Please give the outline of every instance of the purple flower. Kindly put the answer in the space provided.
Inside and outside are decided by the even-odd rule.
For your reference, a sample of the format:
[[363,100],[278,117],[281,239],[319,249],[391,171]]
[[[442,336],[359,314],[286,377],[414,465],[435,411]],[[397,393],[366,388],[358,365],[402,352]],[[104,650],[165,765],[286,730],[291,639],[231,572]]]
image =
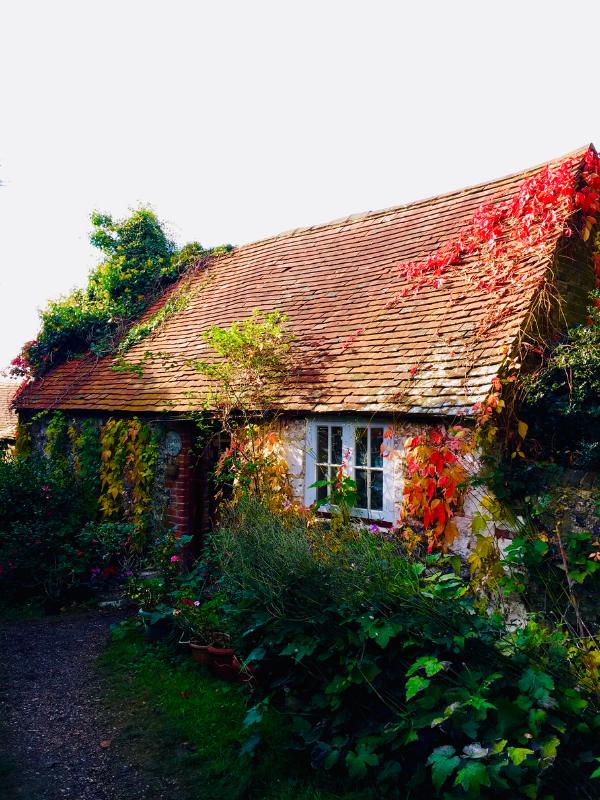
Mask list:
[[368,531],[373,534],[379,533],[379,528],[378,526],[374,524],[370,524],[368,527]]

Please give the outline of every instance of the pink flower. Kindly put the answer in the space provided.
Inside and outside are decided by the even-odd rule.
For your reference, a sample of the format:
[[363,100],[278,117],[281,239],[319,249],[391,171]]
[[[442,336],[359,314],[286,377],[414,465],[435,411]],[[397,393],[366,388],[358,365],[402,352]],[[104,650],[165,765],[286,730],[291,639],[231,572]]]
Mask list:
[[193,604],[195,607],[199,607],[201,604],[199,600],[195,600]]
[[177,609],[174,609],[173,611],[173,615],[179,615],[181,614],[181,610]]
[[173,555],[172,557],[171,555],[170,561],[174,563],[175,562],[177,562],[181,560],[179,556],[175,555]]

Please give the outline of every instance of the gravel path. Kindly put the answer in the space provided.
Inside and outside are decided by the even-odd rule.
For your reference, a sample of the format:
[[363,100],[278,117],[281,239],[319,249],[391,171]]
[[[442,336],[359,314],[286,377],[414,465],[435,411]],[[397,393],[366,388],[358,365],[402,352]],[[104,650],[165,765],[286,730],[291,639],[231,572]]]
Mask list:
[[119,721],[112,718],[103,704],[104,690],[102,680],[96,669],[95,660],[106,641],[110,625],[118,619],[114,613],[94,611],[38,620],[0,623],[0,719],[4,726],[4,761],[11,765],[11,789],[0,787],[0,798],[24,800],[173,800],[179,795],[173,781],[146,779],[136,762],[135,753],[128,752],[126,737],[119,738]]

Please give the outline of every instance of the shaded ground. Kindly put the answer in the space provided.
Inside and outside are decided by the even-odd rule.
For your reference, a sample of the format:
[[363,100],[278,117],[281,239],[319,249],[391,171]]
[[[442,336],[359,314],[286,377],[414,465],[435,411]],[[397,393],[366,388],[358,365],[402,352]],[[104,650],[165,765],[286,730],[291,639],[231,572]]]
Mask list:
[[147,777],[139,766],[140,760],[125,737],[121,736],[121,721],[104,705],[105,688],[95,662],[107,639],[110,625],[119,618],[112,613],[94,611],[33,620],[0,622],[0,797],[4,800],[149,800],[174,800],[179,794],[174,780],[167,777]]

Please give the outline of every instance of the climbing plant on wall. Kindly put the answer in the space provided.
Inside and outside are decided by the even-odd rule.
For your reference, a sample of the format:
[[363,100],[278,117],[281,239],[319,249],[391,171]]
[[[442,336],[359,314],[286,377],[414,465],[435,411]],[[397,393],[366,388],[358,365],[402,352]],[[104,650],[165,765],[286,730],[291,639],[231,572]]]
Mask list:
[[293,337],[286,328],[287,317],[277,311],[264,314],[256,308],[250,317],[227,328],[214,325],[202,335],[209,348],[211,358],[195,362],[195,369],[209,380],[209,388],[204,404],[205,409],[216,415],[222,429],[229,440],[229,445],[223,452],[216,471],[217,478],[232,485],[234,501],[247,494],[258,496],[275,510],[291,509],[295,506],[282,446],[276,423],[277,407],[277,394],[283,382],[288,379],[294,367],[291,349]]
[[158,452],[158,439],[149,426],[143,423],[137,418],[131,419],[109,419],[102,428],[100,436],[101,456],[101,466],[100,470],[101,490],[99,501],[101,512],[108,519],[122,517],[133,522],[138,533],[137,540],[134,544],[138,549],[142,549],[145,541],[152,502],[152,491],[155,474],[154,469]]

